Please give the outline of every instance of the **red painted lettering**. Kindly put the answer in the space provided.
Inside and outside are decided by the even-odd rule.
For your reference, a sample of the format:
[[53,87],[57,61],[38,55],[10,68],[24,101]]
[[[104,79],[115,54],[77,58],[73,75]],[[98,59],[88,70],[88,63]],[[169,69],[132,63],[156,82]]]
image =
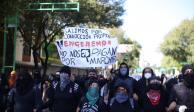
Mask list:
[[108,44],[109,45],[111,45],[111,41],[109,39]]
[[75,42],[75,46],[79,47],[79,42]]
[[106,41],[102,41],[102,46],[105,46],[106,45]]
[[64,46],[67,47],[68,45],[68,41],[64,41]]
[[90,47],[90,42],[88,41],[86,41],[86,46],[89,47]]
[[92,41],[91,45],[92,44],[91,46],[94,47],[95,45],[95,41]]
[[96,46],[101,46],[101,41],[96,41]]

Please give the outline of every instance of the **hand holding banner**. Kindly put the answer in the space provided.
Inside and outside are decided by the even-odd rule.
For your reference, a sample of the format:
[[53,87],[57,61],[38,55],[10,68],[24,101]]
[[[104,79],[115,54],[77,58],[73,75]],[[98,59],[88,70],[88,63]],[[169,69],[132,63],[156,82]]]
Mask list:
[[64,65],[67,65],[73,67],[102,67],[110,65],[115,63],[116,62],[116,58],[117,46],[118,45],[117,40],[116,38],[110,38],[110,36],[108,32],[104,30],[100,29],[93,29],[83,28],[69,27],[71,28],[67,28],[63,31],[65,32],[64,39],[58,40],[56,40],[56,44],[59,54],[61,61]]

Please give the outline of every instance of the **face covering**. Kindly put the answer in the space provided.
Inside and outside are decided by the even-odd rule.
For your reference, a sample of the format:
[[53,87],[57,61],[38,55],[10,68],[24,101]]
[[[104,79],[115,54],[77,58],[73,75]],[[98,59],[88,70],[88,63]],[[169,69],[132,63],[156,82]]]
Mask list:
[[159,104],[160,102],[160,100],[161,96],[160,91],[156,90],[149,90],[146,94],[149,100],[153,106],[155,106]]
[[96,87],[90,87],[87,92],[86,95],[87,100],[88,99],[90,105],[94,105],[97,101],[99,99],[99,95],[98,88]]
[[151,73],[145,73],[144,76],[147,80],[148,79],[151,77]]
[[39,79],[35,79],[35,84],[37,84],[41,83],[41,80]]
[[184,79],[186,83],[186,85],[190,88],[194,88],[194,74],[186,74],[184,75]]
[[60,76],[60,86],[61,90],[65,90],[63,89],[65,88],[68,83],[69,85],[70,80],[69,75],[66,73],[61,73]]
[[127,94],[128,93],[121,92],[117,92],[115,96],[115,98],[118,103],[122,103],[128,100],[129,98]]
[[120,73],[122,76],[126,76],[128,71],[128,69],[124,67],[125,68],[120,68]]

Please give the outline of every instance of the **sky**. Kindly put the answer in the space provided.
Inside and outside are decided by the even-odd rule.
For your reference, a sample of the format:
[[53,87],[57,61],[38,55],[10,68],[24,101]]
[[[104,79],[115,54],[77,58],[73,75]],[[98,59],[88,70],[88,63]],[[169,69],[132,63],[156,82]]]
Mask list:
[[194,18],[194,0],[127,0],[124,7],[126,11],[123,17],[124,22],[122,27],[125,32],[126,32],[126,36],[131,38],[132,39],[137,41],[142,47],[140,59],[140,66],[146,66],[149,65],[147,64],[160,66],[161,65],[161,61],[163,56],[159,48],[160,45],[163,41],[166,34],[175,27],[179,25],[184,19],[190,19]]

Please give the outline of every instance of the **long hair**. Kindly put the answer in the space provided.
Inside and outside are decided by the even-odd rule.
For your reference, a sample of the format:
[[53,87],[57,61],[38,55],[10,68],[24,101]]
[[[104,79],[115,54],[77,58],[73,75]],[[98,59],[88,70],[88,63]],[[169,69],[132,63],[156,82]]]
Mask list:
[[18,75],[18,77],[16,83],[16,92],[20,95],[24,95],[30,91],[32,90],[33,86],[33,79],[31,75],[30,75],[28,71],[22,71],[24,72],[20,72]]

